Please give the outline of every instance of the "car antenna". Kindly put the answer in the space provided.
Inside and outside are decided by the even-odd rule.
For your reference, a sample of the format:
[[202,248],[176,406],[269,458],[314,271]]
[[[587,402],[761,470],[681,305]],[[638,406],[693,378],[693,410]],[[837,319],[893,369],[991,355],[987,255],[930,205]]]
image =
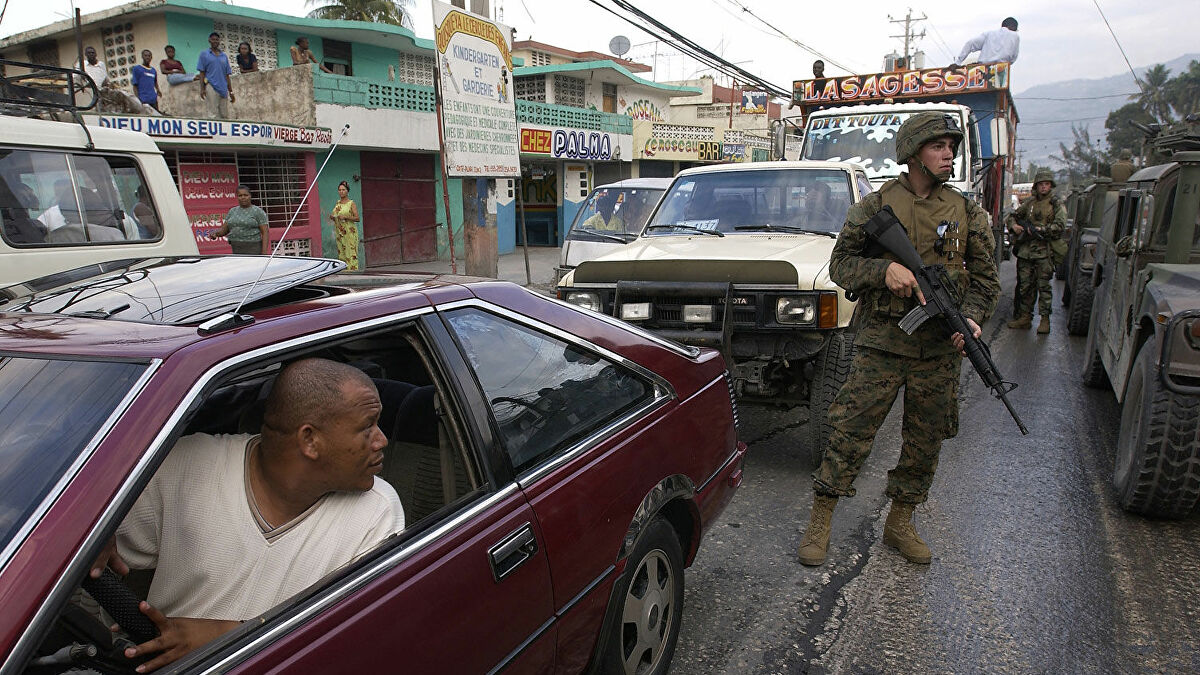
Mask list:
[[306,202],[322,172],[342,139],[350,129],[350,124],[346,123],[337,137],[330,146],[327,156],[315,174],[296,210],[291,217],[283,233],[265,262],[259,275],[238,304],[231,312],[224,313],[200,324],[198,331],[200,335],[207,335],[250,324],[254,321],[253,317],[239,313],[258,284],[262,280],[271,261],[275,258],[300,212],[304,207]]

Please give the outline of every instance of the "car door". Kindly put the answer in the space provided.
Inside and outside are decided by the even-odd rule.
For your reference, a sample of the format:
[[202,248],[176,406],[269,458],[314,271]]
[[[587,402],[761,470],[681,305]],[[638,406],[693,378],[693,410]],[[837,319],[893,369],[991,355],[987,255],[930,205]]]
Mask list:
[[1097,342],[1103,360],[1109,373],[1113,373],[1119,356],[1120,334],[1123,330],[1123,315],[1131,272],[1132,232],[1139,192],[1135,190],[1124,190],[1118,200],[1118,214],[1105,255],[1104,277],[1099,296],[1107,304],[1100,319],[1102,330],[1101,340]]

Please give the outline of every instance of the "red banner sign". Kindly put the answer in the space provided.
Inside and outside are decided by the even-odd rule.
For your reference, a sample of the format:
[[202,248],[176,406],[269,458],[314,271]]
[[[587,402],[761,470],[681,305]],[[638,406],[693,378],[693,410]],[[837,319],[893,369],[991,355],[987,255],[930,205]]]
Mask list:
[[871,74],[809,80],[798,80],[793,83],[793,99],[797,104],[814,105],[837,103],[862,103],[892,99],[934,96],[948,94],[983,92],[1009,88],[1009,63],[992,63],[966,66]]
[[229,210],[237,205],[236,190],[239,183],[236,167],[231,165],[191,164],[179,164],[179,171],[181,195],[200,253],[205,254],[230,253],[232,249],[224,238],[214,241],[208,240],[208,234],[220,228]]

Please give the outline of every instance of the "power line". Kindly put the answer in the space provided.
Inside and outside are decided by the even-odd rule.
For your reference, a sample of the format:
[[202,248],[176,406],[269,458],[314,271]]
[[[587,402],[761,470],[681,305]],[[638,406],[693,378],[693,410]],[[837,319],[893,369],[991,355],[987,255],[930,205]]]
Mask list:
[[1035,100],[1065,101],[1084,100],[1095,100],[1119,97],[1127,97],[1140,95],[1140,92],[1133,92],[1131,93],[1125,93],[1095,96],[1077,97],[1041,97],[1019,96],[1014,96],[1014,100],[1020,101]]
[[934,41],[946,56],[949,62],[955,62],[955,54],[951,52],[951,50],[948,44],[937,29],[935,25],[930,20],[929,26],[933,31],[935,39]]
[[1109,117],[1106,115],[1102,116],[1059,120],[1037,121],[1020,121],[1021,126],[1031,125],[1052,124],[1059,123],[1078,122],[1100,120],[1104,120]]
[[856,72],[855,70],[844,65],[825,55],[811,47],[786,34],[769,22],[760,17],[752,10],[738,0],[726,0],[740,8],[743,12],[748,14],[769,28],[772,32],[794,44],[802,49],[836,67],[850,73]]
[[1121,54],[1127,65],[1132,76],[1140,90],[1145,90],[1145,86],[1137,76],[1121,44],[1099,4],[1097,0],[1093,1],[1105,24],[1113,38]]

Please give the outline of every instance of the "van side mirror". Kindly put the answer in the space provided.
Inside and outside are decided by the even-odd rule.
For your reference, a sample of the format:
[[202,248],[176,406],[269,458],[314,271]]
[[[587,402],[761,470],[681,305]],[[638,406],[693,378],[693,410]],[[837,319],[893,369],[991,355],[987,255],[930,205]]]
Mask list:
[[785,159],[786,145],[786,124],[780,120],[776,120],[771,122],[770,137],[771,135],[772,158],[780,160]]
[[1129,257],[1133,252],[1133,235],[1126,235],[1117,242],[1115,249],[1115,255],[1118,257]]

